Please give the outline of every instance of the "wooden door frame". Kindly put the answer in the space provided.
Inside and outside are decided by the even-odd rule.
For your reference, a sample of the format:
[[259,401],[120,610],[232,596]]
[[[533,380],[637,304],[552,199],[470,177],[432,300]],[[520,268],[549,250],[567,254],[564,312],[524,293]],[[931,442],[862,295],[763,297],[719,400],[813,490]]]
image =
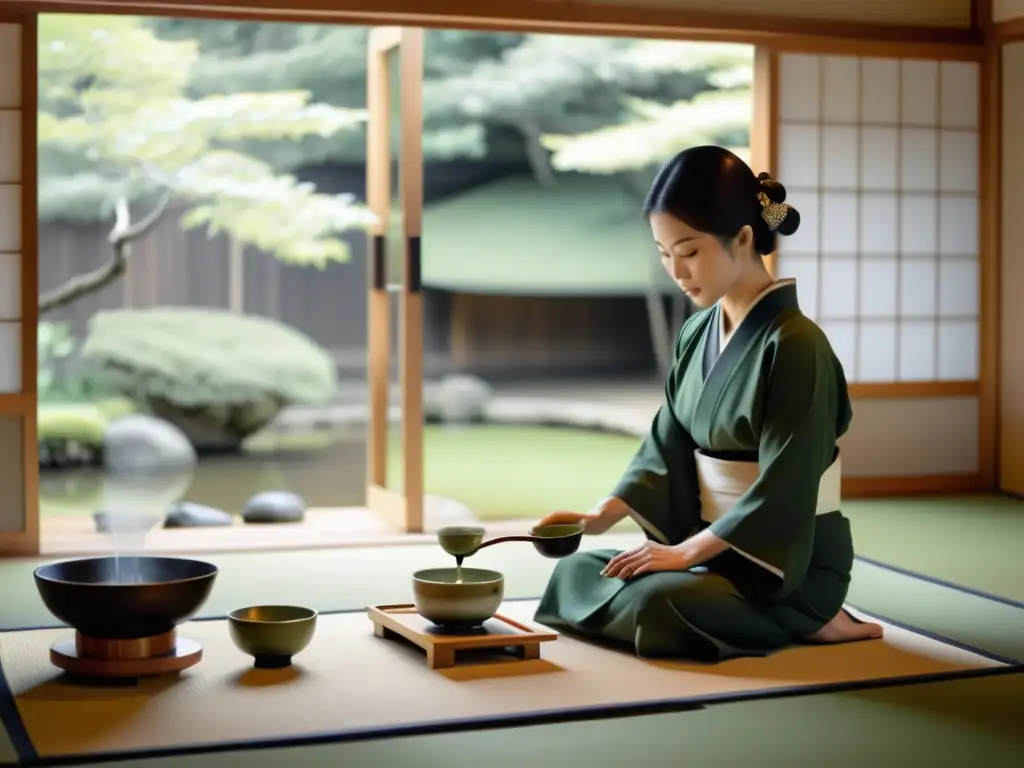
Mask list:
[[[230,7],[209,5],[192,0],[164,3],[147,0],[120,2],[77,0],[9,0],[0,14],[2,21],[23,24],[23,105],[29,115],[37,97],[36,18],[41,12],[138,14],[248,20],[367,24],[412,24],[434,27],[662,38],[754,43],[773,57],[781,50],[869,56],[886,54],[986,61],[987,119],[982,146],[997,137],[998,44],[1024,37],[1024,23],[1021,19],[992,26],[989,0],[977,0],[974,22],[970,28],[943,28],[768,17],[734,17],[727,26],[721,14],[532,2],[509,0],[484,8],[476,5],[462,14],[444,15],[437,2],[415,6],[394,0],[384,6],[354,1],[303,0],[289,4],[268,1]],[[37,553],[39,549],[38,466],[36,424],[36,341],[38,262],[35,215],[36,173],[23,174],[22,353],[23,392],[0,398],[0,415],[23,417],[25,531],[0,535],[0,555]],[[402,292],[404,342],[401,354],[403,381],[405,476],[402,494],[390,492],[376,482],[367,484],[375,497],[406,530],[422,529],[422,368],[420,294],[406,288]],[[982,372],[982,475],[992,478],[997,457],[994,444],[999,416],[996,403],[998,361],[992,351],[998,332],[998,303],[982,307],[990,334],[982,342],[990,350]],[[988,264],[998,264],[998,225],[999,189],[993,188],[987,200],[995,205],[983,226],[989,234]],[[36,155],[36,120],[25,118],[22,129],[22,155],[26,168],[34,168]],[[386,442],[377,435],[367,479],[379,480],[386,471]],[[754,133],[769,132],[766,146],[774,147],[772,119],[765,128],[758,115],[774,111],[771,95],[755,109]],[[370,389],[376,425],[387,420],[387,388],[383,400]],[[991,146],[985,153],[991,179],[998,174],[998,152]],[[998,270],[985,274],[986,298],[997,301],[991,290],[998,280]],[[388,355],[372,357],[371,362],[387,381]],[[420,235],[418,221],[406,221],[406,241]],[[405,93],[410,111],[420,107],[421,93]],[[370,301],[381,304],[380,296],[370,284]],[[773,73],[767,79],[774,90],[776,83]]]
[[787,13],[742,13],[705,9],[656,7],[624,0],[607,3],[552,2],[548,0],[497,0],[484,4],[470,0],[228,0],[9,0],[4,4],[16,11],[39,13],[83,13],[206,18],[245,21],[348,24],[359,26],[404,25],[422,27],[638,37],[759,44],[770,42],[798,42],[818,49],[879,44],[902,45],[908,58],[915,47],[981,46],[982,33],[978,26],[979,10],[989,0],[971,0],[971,14],[960,24],[935,24],[924,21],[900,23],[802,17]]
[[38,84],[37,79],[37,16],[33,14],[0,12],[0,23],[21,25],[21,70],[20,129],[21,135],[20,214],[21,295],[20,328],[21,386],[18,393],[0,395],[0,417],[20,421],[21,431],[23,488],[21,494],[8,494],[14,498],[20,498],[23,508],[22,531],[0,532],[0,556],[30,556],[38,554],[40,547],[39,482],[37,428],[37,340],[38,318],[37,123]]
[[[370,261],[368,268],[367,335],[369,410],[366,505],[407,534],[424,532],[423,425],[423,356],[421,244],[423,195],[422,102],[424,30],[410,27],[377,27],[370,31],[368,49],[367,199],[377,220],[368,234]],[[399,369],[401,389],[402,478],[400,491],[387,488],[390,374],[390,294],[399,296]],[[401,202],[403,265],[401,282],[391,285],[388,281],[388,252],[392,197],[391,88],[395,53],[399,72],[400,136],[398,155],[398,189]]]

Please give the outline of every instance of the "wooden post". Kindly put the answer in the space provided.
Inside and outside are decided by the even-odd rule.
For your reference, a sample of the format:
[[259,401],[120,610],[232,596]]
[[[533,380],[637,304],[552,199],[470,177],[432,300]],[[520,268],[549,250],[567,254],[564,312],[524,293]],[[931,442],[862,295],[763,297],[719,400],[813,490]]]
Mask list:
[[[777,161],[777,136],[776,126],[778,118],[777,102],[778,94],[778,53],[769,45],[760,45],[755,48],[753,88],[753,112],[751,129],[750,152],[751,166],[755,174],[765,171],[773,175],[778,174]],[[773,253],[765,257],[765,266],[773,277],[777,276],[777,255]]]
[[228,306],[230,313],[245,314],[245,294],[244,290],[245,278],[244,247],[239,241],[232,237],[228,237],[228,277],[229,281],[228,292]]
[[423,166],[422,157],[422,81],[424,50],[424,34],[422,29],[404,28],[401,34],[400,52],[401,118],[400,180],[405,248],[400,310],[400,342],[402,395],[403,490],[405,498],[405,526],[408,533],[419,533],[424,531],[423,499],[424,495],[423,478],[423,380],[422,231]]
[[35,556],[40,552],[37,428],[38,232],[37,223],[37,16],[32,13],[9,14],[0,10],[0,118],[2,122],[0,141],[8,146],[0,148],[0,232],[0,269],[4,274],[0,288],[0,468],[0,484],[4,489],[4,501],[0,513],[0,556]]
[[[366,192],[370,208],[377,219],[369,235],[368,252],[370,260],[368,267],[367,342],[369,393],[369,419],[367,441],[368,460],[367,465],[368,496],[377,488],[386,489],[389,375],[389,312],[387,288],[387,237],[390,220],[390,91],[387,50],[377,46],[375,35],[369,36],[367,97],[368,105]],[[373,498],[368,498],[368,504],[373,507]]]
[[[370,409],[368,448],[367,506],[408,533],[423,532],[423,350],[421,268],[422,191],[422,102],[423,30],[408,28],[376,28],[369,37],[368,90],[367,196],[377,221],[370,235],[370,264],[368,282],[368,366]],[[387,488],[387,465],[390,339],[389,326],[389,294],[394,289],[399,295],[399,359],[401,391],[403,470],[401,488],[397,492]],[[396,52],[400,87],[399,195],[402,208],[403,277],[399,286],[388,285],[388,236],[391,218],[391,124],[390,120],[392,57]]]

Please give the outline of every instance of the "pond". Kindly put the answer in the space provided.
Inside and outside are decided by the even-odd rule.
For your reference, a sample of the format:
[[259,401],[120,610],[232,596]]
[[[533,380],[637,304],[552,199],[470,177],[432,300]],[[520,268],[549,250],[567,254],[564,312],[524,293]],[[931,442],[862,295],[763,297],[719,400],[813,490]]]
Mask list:
[[[424,431],[425,483],[427,493],[452,498],[469,506],[483,520],[539,517],[553,509],[585,510],[609,493],[639,444],[636,437],[564,427],[477,425],[463,427],[427,426]],[[269,434],[250,442],[244,455],[203,457],[192,474],[139,482],[116,478],[95,470],[46,471],[40,477],[41,516],[90,516],[98,510],[143,506],[146,513],[160,513],[177,501],[189,501],[239,514],[249,497],[266,490],[285,490],[299,494],[309,507],[362,506],[365,502],[365,430],[348,429],[309,435]],[[396,430],[389,441],[389,487],[399,488],[401,475],[401,443]]]

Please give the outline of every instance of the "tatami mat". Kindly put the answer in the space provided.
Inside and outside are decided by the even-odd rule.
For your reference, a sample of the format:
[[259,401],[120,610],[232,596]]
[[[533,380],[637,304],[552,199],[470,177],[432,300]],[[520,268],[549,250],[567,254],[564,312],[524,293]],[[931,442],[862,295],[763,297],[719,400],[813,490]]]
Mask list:
[[[764,659],[740,659],[716,665],[651,662],[566,636],[543,645],[541,660],[478,662],[439,672],[428,669],[422,652],[399,641],[375,638],[365,612],[321,616],[315,640],[289,670],[251,670],[250,659],[233,647],[223,620],[192,622],[181,633],[204,644],[205,660],[179,678],[148,680],[133,688],[106,688],[66,683],[48,661],[48,647],[68,630],[41,630],[0,634],[0,660],[31,744],[40,757],[157,752],[297,741],[337,734],[339,738],[458,728],[473,724],[565,719],[590,714],[648,710],[780,694],[1005,670],[999,662],[895,626],[886,626],[886,639],[836,646],[812,646],[790,649]],[[501,612],[529,622],[536,604],[532,601],[507,602]]]
[[[755,763],[763,768],[801,768],[805,766],[900,768],[911,763],[986,768],[1016,767],[1024,750],[1024,734],[1019,727],[1024,690],[1024,674],[1011,674],[922,685],[729,704],[694,712],[502,729],[292,747],[270,750],[242,749],[203,756],[200,764],[214,766],[379,768],[386,765],[478,766],[483,756],[496,768],[527,764],[618,766],[635,759],[635,744],[686,755],[697,762],[728,766]],[[857,562],[849,600],[862,608],[1009,658],[1024,659],[1024,610],[966,593],[959,585],[1020,601],[1020,559],[1009,556],[1022,505],[990,496],[877,502],[878,509],[850,508],[858,551],[885,563]],[[272,601],[297,602],[328,610],[407,600],[413,569],[440,564],[435,546],[258,554],[242,553],[204,557],[221,566],[221,576],[202,614],[219,615],[239,605]],[[55,624],[31,585],[31,569],[41,561],[0,561],[0,629]],[[499,568],[507,575],[507,594],[514,597],[540,594],[552,563],[538,559],[531,548],[512,545],[481,552],[479,566]],[[194,755],[109,762],[122,768],[175,768],[200,763]],[[610,534],[585,542],[585,546],[629,547],[637,536]],[[16,756],[0,728],[0,764],[14,763]],[[949,558],[947,545],[952,539],[965,544],[960,557]],[[757,738],[736,738],[749,732],[748,723],[756,723]],[[503,750],[501,742],[514,737],[517,750]],[[893,564],[917,573],[900,575],[892,570]],[[957,582],[946,587],[926,578]]]
[[[407,602],[411,597],[411,573],[417,569],[446,564],[450,560],[435,547],[394,547],[375,549],[347,549],[301,553],[211,555],[207,558],[221,568],[214,589],[200,615],[204,617],[221,616],[240,606],[270,602],[308,605],[322,611],[352,610],[371,604]],[[861,608],[1008,658],[1024,660],[1024,610],[986,599],[878,565],[859,561],[855,565],[849,600]],[[541,595],[555,561],[538,557],[532,547],[513,544],[486,549],[474,558],[477,565],[498,570],[506,575],[506,595],[514,599]],[[0,563],[0,630],[57,625],[56,621],[42,603],[32,583],[31,569],[13,562]],[[637,542],[637,534],[615,534],[584,540],[584,548],[603,546],[626,548]]]
[[1024,674],[992,676],[921,685],[900,686],[866,691],[746,701],[692,711],[509,728],[488,729],[386,739],[216,753],[90,763],[108,768],[351,768],[502,768],[619,768],[660,761],[668,765],[694,764],[719,768],[908,768],[918,765],[933,768],[1019,768],[1024,748],[1024,732],[1020,727],[1020,704],[1024,699]]

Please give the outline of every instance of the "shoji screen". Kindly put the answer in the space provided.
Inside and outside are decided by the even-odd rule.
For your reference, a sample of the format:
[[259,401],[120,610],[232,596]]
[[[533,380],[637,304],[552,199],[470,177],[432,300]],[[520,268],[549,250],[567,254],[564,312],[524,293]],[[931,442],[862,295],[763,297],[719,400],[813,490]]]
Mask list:
[[0,489],[0,553],[32,554],[36,547],[37,521],[27,514],[28,478],[35,465],[27,466],[28,438],[34,438],[35,401],[32,394],[25,395],[23,384],[23,359],[29,359],[34,366],[35,354],[26,358],[22,339],[23,318],[27,315],[35,323],[35,308],[23,306],[23,253],[34,250],[26,241],[22,214],[25,196],[24,187],[35,189],[33,184],[26,184],[26,174],[35,174],[33,151],[27,162],[22,145],[23,107],[26,103],[23,85],[23,62],[24,24],[0,22]]
[[1024,326],[1024,265],[1020,245],[1020,223],[1024,202],[1024,41],[1016,41],[1002,46],[1001,61],[1001,213],[1001,255],[1000,346],[999,431],[999,490],[1024,497],[1024,368],[1024,344],[1018,334]]
[[21,151],[21,74],[20,70],[21,26],[14,24],[0,24],[0,396],[21,392],[21,181],[22,174]]
[[852,383],[874,383],[976,381],[979,373],[979,65],[973,62],[870,58],[783,54],[779,59],[777,176],[804,217],[797,235],[782,239],[776,274],[796,278],[803,311],[818,322],[826,332]]

